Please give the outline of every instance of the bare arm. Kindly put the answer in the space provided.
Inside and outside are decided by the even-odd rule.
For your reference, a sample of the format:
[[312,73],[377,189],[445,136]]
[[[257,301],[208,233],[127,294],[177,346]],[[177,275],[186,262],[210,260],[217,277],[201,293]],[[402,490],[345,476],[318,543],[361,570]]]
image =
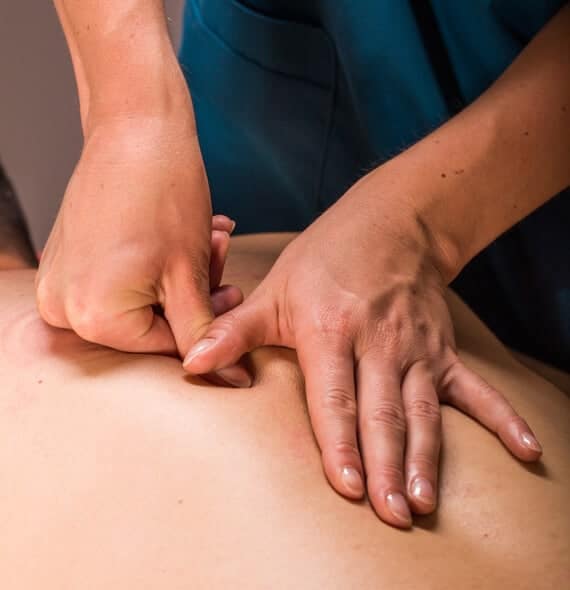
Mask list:
[[435,509],[440,431],[440,401],[455,405],[498,434],[505,445],[522,461],[536,461],[543,450],[528,425],[498,392],[459,359],[448,308],[443,296],[444,287],[479,250],[570,183],[570,10],[567,6],[547,24],[504,75],[470,107],[414,146],[364,177],[287,247],[259,288],[235,311],[216,320],[204,338],[190,352],[184,365],[192,373],[203,374],[226,367],[257,346],[268,344],[295,347],[305,378],[308,404],[326,474],[337,491],[355,499],[364,492],[364,469],[368,494],[379,515],[392,525],[406,527],[412,523],[409,507],[422,515]]
[[124,116],[161,116],[176,115],[178,122],[185,113],[188,126],[195,129],[191,100],[174,52],[168,33],[162,0],[54,0],[55,4],[71,53],[80,99],[82,124],[84,131],[100,122]]
[[[157,352],[184,355],[213,317],[209,286],[217,282],[210,274],[212,224],[209,188],[201,155],[190,96],[169,39],[162,0],[54,0],[72,56],[79,94],[84,140],[82,153],[69,184],[41,260],[36,282],[38,308],[43,319],[51,325],[72,330],[86,340],[132,352]],[[227,244],[229,236],[219,238]]]
[[567,4],[541,31],[495,84],[461,114],[379,170],[379,174],[400,168],[412,183],[409,193],[420,219],[442,251],[442,270],[447,279],[453,278],[468,261],[498,236],[570,184],[570,5]]

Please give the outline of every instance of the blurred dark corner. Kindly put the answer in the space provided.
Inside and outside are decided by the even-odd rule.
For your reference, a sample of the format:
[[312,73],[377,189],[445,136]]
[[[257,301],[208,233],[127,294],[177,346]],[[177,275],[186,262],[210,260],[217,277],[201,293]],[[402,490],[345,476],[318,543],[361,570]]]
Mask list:
[[[4,0],[0,5],[0,159],[15,189],[27,219],[35,247],[42,249],[54,219],[68,180],[79,154],[81,139],[78,105],[70,59],[52,2],[48,0]],[[180,19],[183,0],[164,0],[174,43],[178,43]]]

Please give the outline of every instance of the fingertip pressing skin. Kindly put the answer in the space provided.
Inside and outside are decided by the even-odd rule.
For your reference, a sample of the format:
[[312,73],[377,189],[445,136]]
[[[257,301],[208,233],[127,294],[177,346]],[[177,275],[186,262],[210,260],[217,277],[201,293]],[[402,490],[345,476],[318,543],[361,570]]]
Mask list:
[[344,494],[350,498],[355,499],[361,499],[364,494],[364,485],[361,473],[355,468],[351,466],[344,466],[341,470],[341,478],[344,490]]
[[420,515],[424,515],[432,513],[437,508],[436,495],[434,487],[428,479],[421,477],[415,477],[408,485],[408,491],[407,495],[409,504],[414,513]]
[[405,529],[411,528],[413,523],[412,516],[408,504],[405,497],[401,492],[392,490],[378,491],[374,491],[374,485],[369,483],[368,488],[369,488],[368,495],[373,508],[383,522],[398,528]]
[[411,508],[415,514],[429,514],[435,509],[437,500],[436,496],[441,435],[441,420],[440,403],[435,389],[432,375],[425,363],[417,362],[409,368],[403,380],[402,391],[407,424],[406,465],[407,497]]
[[341,451],[333,445],[326,446],[322,454],[322,462],[325,475],[330,484],[337,493],[351,500],[360,500],[364,497],[365,491],[365,486],[363,472],[363,467],[358,452],[347,447],[346,450]]
[[525,421],[502,395],[482,378],[461,363],[456,363],[452,376],[445,385],[445,391],[446,401],[477,420],[491,431],[496,433],[505,446],[514,456],[523,461],[530,462],[537,461],[542,453],[542,447]]
[[265,344],[272,344],[273,342],[267,340],[266,335],[271,329],[270,325],[271,321],[266,312],[266,307],[251,302],[251,296],[229,314],[224,314],[214,320],[199,341],[195,342],[184,358],[183,365],[188,372],[195,374],[204,374],[236,364],[244,355]]
[[[219,340],[208,337],[204,337],[195,344],[189,351],[183,361],[183,367],[189,372],[198,374],[207,371],[208,360],[205,354],[215,347]],[[205,370],[201,371],[202,367]]]
[[238,363],[213,370],[211,360],[203,356],[210,351],[214,352],[214,346],[220,343],[217,339],[205,337],[197,343],[189,352],[183,362],[183,368],[190,373],[196,375],[202,375],[206,378],[218,384],[226,384],[234,387],[243,388],[247,388],[252,385],[253,379],[248,370]]
[[541,458],[543,450],[540,444],[525,421],[518,416],[515,416],[507,422],[505,426],[498,429],[497,433],[501,440],[514,456],[525,462],[533,462],[537,461]]
[[[351,348],[345,340],[335,341],[330,339],[326,340],[305,341],[297,348],[299,361],[304,372],[309,413],[312,420],[316,438],[322,453],[322,460],[325,473],[329,482],[338,493],[350,499],[357,500],[362,498],[364,494],[363,466],[359,451],[356,428],[357,412],[354,378],[354,365]],[[328,357],[332,358],[336,357],[336,362],[331,364]]]

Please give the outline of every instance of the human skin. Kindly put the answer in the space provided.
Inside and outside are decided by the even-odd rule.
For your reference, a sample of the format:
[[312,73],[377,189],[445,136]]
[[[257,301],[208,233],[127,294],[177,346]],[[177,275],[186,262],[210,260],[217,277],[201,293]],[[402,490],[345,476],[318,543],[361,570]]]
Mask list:
[[[287,247],[263,283],[241,307],[217,319],[183,363],[193,375],[229,366],[254,347],[269,344],[295,348],[306,379],[309,410],[328,479],[336,489],[355,499],[363,493],[363,471],[367,471],[368,493],[382,519],[406,527],[412,521],[404,497],[414,511],[428,512],[435,507],[439,442],[438,416],[440,400],[458,406],[499,432],[505,445],[519,458],[536,461],[541,451],[527,424],[513,413],[497,391],[493,391],[459,361],[444,293],[446,286],[472,257],[505,230],[570,184],[570,4],[545,26],[495,84],[465,110],[412,147],[366,175]],[[405,422],[412,454],[409,462],[404,462]]]
[[[511,436],[502,438],[516,456],[535,461],[541,450],[527,425],[511,413],[499,394],[476,396],[475,377],[458,363],[443,292],[444,284],[482,247],[568,183],[568,123],[567,34],[570,10],[562,10],[497,83],[468,109],[421,142],[365,177],[301,236],[279,264],[261,299],[216,325],[227,344],[201,357],[188,357],[186,367],[194,374],[223,370],[227,383],[248,386],[251,380],[235,363],[245,351],[265,342],[296,347],[308,382],[309,408],[329,480],[339,492],[353,498],[362,496],[365,466],[374,489],[368,490],[381,517],[393,524],[409,526],[411,518],[406,499],[415,511],[431,511],[436,505],[439,401],[445,381],[460,382],[453,400]],[[83,153],[65,195],[38,273],[37,295],[40,314],[51,325],[70,328],[88,340],[129,351],[169,351],[174,344],[182,356],[205,331],[213,316],[206,298],[208,247],[209,198],[190,97],[168,39],[161,0],[56,0],[56,4],[72,56],[78,84],[85,141]],[[406,420],[417,444],[412,469],[403,465],[403,425]],[[334,235],[341,247],[328,248],[322,261],[313,254]],[[318,378],[323,365],[337,369],[324,386]],[[424,407],[423,420],[407,419],[411,407]],[[351,269],[351,283],[360,286],[354,290],[344,288],[344,269]],[[151,312],[157,302],[164,308],[166,321]],[[359,434],[363,441],[364,465],[356,443]],[[490,402],[492,407],[470,403],[473,397]],[[400,261],[403,272],[393,273],[392,262]],[[352,378],[355,366],[360,367],[356,388]],[[361,390],[359,413],[355,410],[357,389]],[[371,286],[371,273],[383,278]],[[333,325],[332,334],[316,326]],[[317,318],[304,333],[307,318]]]
[[[42,257],[36,288],[41,316],[52,325],[75,330],[83,338],[123,350],[184,353],[214,316],[208,298],[211,219],[211,206],[208,184],[199,148],[190,96],[169,38],[162,0],[56,0],[55,4],[69,45],[78,87],[84,141],[81,157],[71,178]],[[156,304],[164,309],[164,318],[153,313]]]
[[[53,329],[40,320],[34,305],[33,270],[0,272],[0,522],[0,586],[16,590],[107,589],[141,588],[152,589],[292,588],[371,589],[386,588],[450,590],[457,588],[540,590],[563,587],[568,575],[570,523],[565,516],[570,475],[569,400],[554,387],[518,364],[457,298],[448,294],[462,360],[505,394],[517,410],[530,418],[546,449],[542,462],[528,468],[502,449],[494,436],[457,411],[444,406],[440,507],[436,515],[417,517],[413,530],[404,531],[381,524],[368,501],[350,502],[335,493],[326,483],[306,408],[302,375],[292,350],[261,348],[250,357],[255,380],[251,390],[220,388],[185,375],[174,358],[122,353],[83,341],[70,331]],[[248,292],[261,280],[290,236],[277,235],[235,238],[225,278]]]

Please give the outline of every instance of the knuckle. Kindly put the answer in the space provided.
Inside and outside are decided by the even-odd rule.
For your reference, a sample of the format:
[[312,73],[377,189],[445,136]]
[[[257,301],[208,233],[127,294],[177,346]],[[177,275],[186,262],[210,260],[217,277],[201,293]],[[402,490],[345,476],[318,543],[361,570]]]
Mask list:
[[403,472],[403,468],[402,464],[399,464],[386,462],[379,465],[377,469],[378,479],[384,482],[401,482]]
[[401,346],[405,332],[405,328],[399,319],[388,318],[377,322],[374,332],[374,340],[379,343],[385,351],[395,351]]
[[356,442],[352,441],[339,439],[332,444],[331,449],[335,454],[349,455],[358,456],[359,454],[358,448]]
[[411,399],[406,406],[406,412],[408,419],[417,419],[428,422],[432,424],[439,424],[441,421],[441,414],[439,405],[431,401],[419,398]]
[[57,301],[44,278],[36,283],[36,303],[38,311],[43,320],[50,324],[57,323],[59,319],[58,309],[59,307]]
[[437,471],[439,460],[439,453],[432,454],[421,451],[416,451],[410,459],[410,466],[409,471],[415,473],[423,474],[429,476]]
[[317,331],[325,335],[328,335],[340,340],[345,340],[347,336],[351,332],[354,321],[354,310],[348,306],[323,306],[318,311],[314,320],[313,324]]
[[385,496],[388,491],[395,491],[403,488],[403,466],[395,463],[384,463],[376,466],[368,478],[368,490],[370,495],[377,498]]
[[383,401],[378,403],[367,415],[362,417],[362,426],[363,430],[379,430],[377,429],[388,430],[398,433],[404,433],[406,430],[406,421],[403,409],[399,403],[388,401]]
[[104,339],[105,331],[97,321],[93,321],[91,318],[79,318],[69,322],[74,332],[84,340],[97,343],[102,343]]
[[335,415],[340,416],[348,420],[354,421],[356,419],[357,411],[357,406],[356,401],[351,392],[341,387],[330,387],[325,393],[322,399],[322,405],[323,409]]
[[370,355],[386,360],[396,362],[400,359],[408,358],[412,349],[414,339],[409,326],[401,318],[388,316],[376,319],[368,322],[361,335],[362,348],[359,356]]
[[464,368],[462,361],[456,356],[450,354],[449,364],[441,372],[436,380],[436,388],[438,392],[438,396],[441,401],[449,401],[449,391],[451,386],[459,377]]
[[102,308],[88,300],[83,300],[75,298],[67,302],[66,309],[69,323],[76,334],[85,340],[93,342],[101,342],[107,334],[107,316]]

